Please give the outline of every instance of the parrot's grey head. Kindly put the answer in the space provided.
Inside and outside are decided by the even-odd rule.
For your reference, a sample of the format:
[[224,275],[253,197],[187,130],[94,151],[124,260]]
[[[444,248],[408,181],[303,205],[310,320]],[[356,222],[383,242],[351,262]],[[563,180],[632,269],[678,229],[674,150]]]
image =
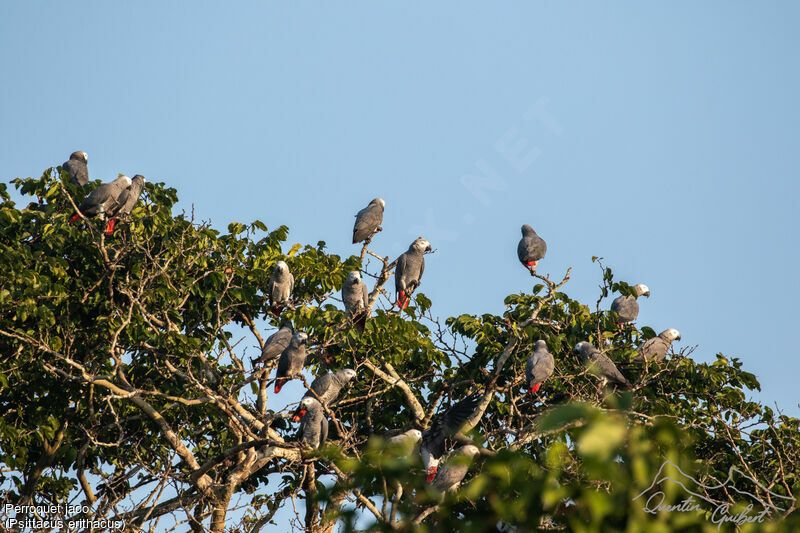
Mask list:
[[413,249],[424,252],[433,250],[430,244],[426,239],[422,237],[417,238],[412,244],[410,248]]
[[375,198],[369,203],[373,204],[380,205],[382,209],[385,208],[385,201],[381,198]]
[[673,328],[669,328],[660,334],[659,336],[669,341],[681,340],[680,334],[678,330]]
[[422,433],[420,430],[416,429],[411,429],[404,433],[407,435],[412,438],[416,442],[420,441],[422,437]]
[[275,267],[276,271],[278,271],[284,273],[288,272],[288,264],[281,260],[276,263]]
[[470,457],[474,457],[480,453],[480,451],[476,446],[469,444],[471,445],[466,445],[461,448],[460,451],[461,453]]
[[536,341],[535,346],[535,350],[546,350],[547,346],[545,341],[540,339]]
[[312,408],[319,403],[317,399],[309,396],[302,399],[300,403],[300,411],[307,411]]
[[292,338],[292,344],[298,345],[302,345],[307,343],[308,337],[307,333],[301,332],[300,333],[296,333]]
[[583,355],[591,352],[593,347],[589,342],[585,341],[581,341],[576,344],[574,348],[573,353],[580,355]]
[[340,371],[340,375],[348,382],[352,380],[356,377],[356,371],[353,369],[347,368]]
[[640,283],[641,284],[637,284],[634,288],[636,292],[637,297],[640,296],[644,296],[648,297],[650,296],[650,292],[649,288],[645,285]]
[[85,163],[89,162],[88,161],[88,155],[86,152],[82,151],[76,151],[71,154],[70,159],[71,160],[78,160],[82,161]]
[[146,178],[143,176],[138,174],[134,176],[133,181],[136,181],[141,182],[142,186],[145,182],[146,184]]
[[534,235],[536,234],[532,227],[528,224],[524,224],[521,228],[521,231],[523,236]]
[[129,177],[123,174],[120,174],[117,180],[121,180],[125,185],[127,187],[131,185],[132,181]]
[[361,277],[360,272],[356,271],[353,271],[348,274],[347,281],[348,284],[356,284],[360,282],[361,281]]
[[289,320],[287,319],[282,322],[280,326],[281,329],[286,328],[287,328],[293,331],[293,326],[291,320]]

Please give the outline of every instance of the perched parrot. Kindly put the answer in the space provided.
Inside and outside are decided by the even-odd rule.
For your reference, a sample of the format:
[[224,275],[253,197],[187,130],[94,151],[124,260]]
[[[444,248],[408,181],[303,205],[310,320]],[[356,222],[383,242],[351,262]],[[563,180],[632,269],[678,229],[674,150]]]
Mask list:
[[407,251],[400,255],[397,261],[395,272],[395,282],[397,294],[397,304],[400,309],[406,309],[409,303],[410,297],[419,285],[424,269],[424,253],[432,250],[430,243],[421,237],[419,237],[410,246]]
[[278,363],[274,390],[278,394],[285,383],[292,379],[300,373],[304,366],[307,354],[306,352],[307,334],[301,332],[294,334],[289,344],[282,352]]
[[71,154],[69,160],[62,164],[62,167],[68,174],[70,182],[75,185],[83,186],[89,183],[88,166],[88,156],[86,152],[82,151],[76,151]]
[[529,391],[532,394],[538,391],[542,383],[550,377],[554,371],[554,357],[549,353],[545,340],[538,340],[535,345],[534,352],[528,357],[525,370]]
[[547,249],[545,241],[540,237],[536,233],[530,225],[526,224],[521,227],[522,237],[518,244],[517,252],[519,261],[530,271],[533,276],[538,262],[545,257]]
[[385,205],[385,201],[380,198],[375,198],[366,207],[362,209],[355,215],[356,219],[353,231],[353,244],[371,239],[373,235],[382,229],[381,227]]

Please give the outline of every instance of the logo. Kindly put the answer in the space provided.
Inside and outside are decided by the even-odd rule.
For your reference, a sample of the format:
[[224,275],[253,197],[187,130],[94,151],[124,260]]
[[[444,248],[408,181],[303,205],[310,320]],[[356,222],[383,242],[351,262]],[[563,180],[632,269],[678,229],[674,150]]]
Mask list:
[[[720,528],[723,523],[732,523],[738,526],[748,523],[760,523],[785,510],[778,505],[789,506],[795,501],[794,497],[781,495],[769,490],[765,486],[735,467],[730,468],[726,480],[718,485],[705,485],[684,472],[676,465],[667,459],[661,466],[652,483],[649,487],[633,498],[633,502],[639,500],[643,505],[642,509],[649,514],[656,514],[660,512],[711,512],[709,520]],[[666,494],[663,489],[665,483],[671,483],[678,486],[689,496],[678,504],[665,504]],[[736,486],[752,486],[753,490],[760,489],[761,497]],[[732,507],[739,503],[748,504],[736,514],[732,514]],[[665,472],[669,464],[672,474]]]

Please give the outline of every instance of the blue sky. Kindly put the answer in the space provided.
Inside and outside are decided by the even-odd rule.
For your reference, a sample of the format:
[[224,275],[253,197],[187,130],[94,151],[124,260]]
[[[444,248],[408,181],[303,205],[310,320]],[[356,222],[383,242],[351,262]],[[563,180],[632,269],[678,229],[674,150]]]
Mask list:
[[384,230],[374,241],[377,253],[396,256],[421,234],[438,250],[429,257],[422,286],[440,316],[502,311],[504,295],[530,289],[531,281],[514,257],[521,223],[530,223],[548,243],[548,254],[538,270],[558,276],[573,265],[573,278],[565,288],[573,298],[595,301],[600,270],[589,258],[600,255],[620,279],[648,284],[653,296],[642,304],[639,324],[681,330],[684,345],[699,345],[695,358],[712,361],[716,352],[741,357],[765,389],[757,398],[800,415],[796,385],[800,360],[789,347],[800,328],[798,266],[799,77],[797,24],[800,6],[791,2],[621,3],[506,2],[499,6],[464,1],[412,6],[363,3],[298,7],[287,3],[129,2],[6,2],[0,5],[0,178],[37,175],[78,148],[88,152],[92,179],[139,173],[178,188],[184,207],[223,228],[232,220],[291,226],[290,242],[325,242],[342,256],[356,251],[350,241],[354,213],[377,195],[387,200]]

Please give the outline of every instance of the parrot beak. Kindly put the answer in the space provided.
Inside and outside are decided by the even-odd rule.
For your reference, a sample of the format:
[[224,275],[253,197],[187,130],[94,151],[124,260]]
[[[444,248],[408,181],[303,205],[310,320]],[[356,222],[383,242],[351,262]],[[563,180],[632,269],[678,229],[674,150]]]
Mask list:
[[676,340],[680,341],[681,340],[681,336],[679,334],[676,338]]

